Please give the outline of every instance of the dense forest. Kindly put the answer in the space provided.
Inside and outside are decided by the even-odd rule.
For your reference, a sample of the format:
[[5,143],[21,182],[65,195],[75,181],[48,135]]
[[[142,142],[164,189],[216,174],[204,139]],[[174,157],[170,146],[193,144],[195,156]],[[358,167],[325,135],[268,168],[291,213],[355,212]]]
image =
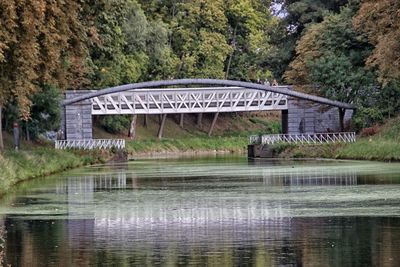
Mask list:
[[59,125],[58,99],[64,89],[98,88],[150,80],[188,78],[212,78],[251,81],[276,79],[281,83],[296,85],[296,89],[355,104],[358,108],[354,124],[356,128],[366,127],[398,113],[400,107],[400,1],[396,0],[161,0],[81,0],[60,1],[38,0],[1,0],[0,6],[0,126],[10,131],[13,122],[19,120],[32,136],[46,130],[56,130]]

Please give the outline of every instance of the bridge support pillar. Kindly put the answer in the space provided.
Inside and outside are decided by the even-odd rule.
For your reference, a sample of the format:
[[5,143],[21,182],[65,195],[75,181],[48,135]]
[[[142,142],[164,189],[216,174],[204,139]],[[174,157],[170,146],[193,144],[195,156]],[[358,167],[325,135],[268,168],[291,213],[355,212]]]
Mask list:
[[[339,132],[344,130],[341,124],[339,109],[336,107],[324,105],[308,101],[290,97],[288,100],[287,123],[287,134],[314,133]],[[353,110],[347,110],[344,115],[344,129],[350,122],[353,114]],[[282,114],[282,122],[284,119],[285,114]],[[286,126],[282,125],[282,127],[284,131]]]
[[[64,118],[63,122],[65,123],[64,128],[65,138],[68,140],[88,139],[92,139],[92,104],[90,100],[85,100],[80,102],[65,106],[64,111]],[[83,95],[88,93],[91,91],[85,91],[67,91],[65,95],[65,99],[69,99]]]

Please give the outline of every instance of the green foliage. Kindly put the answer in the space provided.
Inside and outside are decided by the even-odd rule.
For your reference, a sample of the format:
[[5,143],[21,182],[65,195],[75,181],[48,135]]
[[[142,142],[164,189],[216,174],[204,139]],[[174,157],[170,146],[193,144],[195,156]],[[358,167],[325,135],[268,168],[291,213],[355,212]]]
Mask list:
[[379,108],[375,107],[359,107],[357,110],[356,116],[354,117],[352,122],[355,129],[359,131],[360,130],[364,128],[366,128],[374,124],[375,123],[384,121],[383,120],[383,116],[382,112]]
[[42,147],[24,151],[6,151],[2,154],[0,154],[0,195],[5,193],[14,185],[19,182],[29,179],[46,175],[89,164],[92,164],[103,161],[105,157],[97,151],[91,152],[81,152],[81,154],[77,154],[72,152],[57,150],[50,148]]
[[[362,128],[399,112],[399,45],[398,20],[394,19],[398,13],[399,3],[395,0],[374,1],[370,0],[207,0],[149,0],[25,1],[5,0],[0,3],[0,108],[6,107],[4,114],[7,128],[18,117],[28,120],[32,116],[29,126],[34,133],[47,129],[55,128],[57,116],[53,105],[41,102],[48,96],[35,96],[35,92],[48,90],[44,85],[61,89],[68,88],[101,88],[142,81],[177,78],[224,78],[240,80],[276,79],[280,81],[284,72],[287,82],[316,90],[321,95],[338,100],[353,103],[359,108],[355,125]],[[106,122],[108,129],[113,132],[123,131],[123,123]],[[273,16],[272,3],[282,7],[280,16]],[[49,122],[40,118],[41,114],[52,114]]]
[[225,13],[228,20],[229,31],[227,37],[231,44],[233,50],[229,58],[226,74],[227,77],[242,80],[256,80],[260,78],[260,73],[267,73],[270,79],[272,77],[270,69],[262,65],[261,60],[269,54],[271,49],[270,36],[266,31],[278,22],[271,16],[271,12],[269,8],[270,1],[231,0],[227,2]]
[[32,139],[33,138],[46,131],[55,131],[59,130],[61,117],[60,110],[60,105],[61,97],[58,89],[53,86],[43,86],[40,91],[35,94],[32,98],[33,105],[31,112],[31,119],[27,122]]
[[296,56],[295,50],[297,41],[302,37],[307,26],[319,23],[323,21],[323,17],[330,13],[333,14],[339,13],[341,7],[347,4],[348,0],[275,0],[274,2],[281,5],[281,9],[274,12],[279,13],[282,18],[277,21],[272,28],[268,29],[268,35],[271,36],[271,46],[270,53],[265,56],[262,60],[262,64],[273,71],[276,78],[282,77],[290,64]]
[[259,119],[255,117],[249,119],[252,123],[265,125],[265,127],[260,134],[277,134],[281,133],[281,122],[279,121],[267,121]]
[[227,20],[224,14],[223,5],[223,1],[219,0],[193,0],[195,1],[181,3],[176,6],[176,13],[171,24],[171,45],[174,52],[180,59],[179,68],[176,77],[180,78],[191,77],[214,78],[223,78],[224,74],[224,63],[230,51],[230,47],[227,43],[224,34],[227,24]]
[[380,127],[379,133],[373,136],[364,138],[358,138],[357,143],[339,144],[309,145],[293,145],[283,149],[280,153],[280,156],[300,158],[327,158],[350,159],[368,160],[389,161],[400,161],[400,117],[388,121]]
[[336,158],[349,159],[369,160],[388,161],[400,161],[400,143],[394,140],[388,141],[376,139],[372,139],[372,141],[366,140],[368,139],[363,139],[354,144],[350,144],[340,149],[336,154]]
[[176,61],[174,55],[171,53],[168,44],[168,31],[166,26],[161,20],[153,21],[149,21],[138,3],[133,0],[120,0],[116,1],[102,0],[94,4],[97,8],[94,15],[99,42],[93,44],[91,49],[90,60],[92,68],[92,72],[90,78],[94,87],[100,88],[136,82],[149,78],[167,78],[171,73],[171,69],[175,69]]
[[198,137],[175,139],[164,139],[160,140],[154,139],[127,141],[127,149],[129,154],[142,153],[165,152],[174,152],[207,151],[222,151],[241,152],[245,151],[248,142],[247,137],[242,137],[239,136],[235,137]]
[[350,103],[355,102],[359,102],[357,98],[361,93],[365,95],[365,91],[368,91],[368,87],[373,87],[375,80],[375,78],[372,72],[368,71],[362,66],[358,66],[350,61],[352,60],[345,55],[335,54],[329,52],[321,57],[314,60],[310,60],[307,65],[309,69],[309,73],[311,81],[319,86],[319,90],[321,94],[328,98]]
[[127,132],[130,126],[130,120],[128,116],[118,115],[114,116],[105,116],[101,121],[101,126],[108,132],[114,134],[118,134],[122,133]]

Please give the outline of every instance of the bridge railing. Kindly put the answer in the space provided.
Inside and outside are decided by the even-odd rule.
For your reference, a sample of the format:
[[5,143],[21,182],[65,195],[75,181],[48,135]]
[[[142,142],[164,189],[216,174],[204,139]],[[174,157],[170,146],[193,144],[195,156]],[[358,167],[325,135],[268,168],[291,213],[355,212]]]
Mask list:
[[250,136],[249,140],[250,144],[263,144],[286,143],[314,144],[333,143],[340,143],[338,142],[346,143],[356,142],[356,134],[353,132],[342,132],[338,133],[323,133],[289,134],[283,134],[261,135],[256,135]]
[[133,114],[169,114],[186,113],[217,112],[238,112],[253,111],[276,110],[284,110],[288,109],[288,97],[282,94],[236,87],[210,87],[206,88],[196,88],[152,89],[142,89],[134,91],[128,91],[100,96],[92,98],[92,115]]
[[121,139],[88,139],[86,140],[56,140],[55,144],[55,148],[58,149],[81,149],[85,150],[100,149],[109,149],[113,148],[120,149],[124,149],[125,147],[125,140]]

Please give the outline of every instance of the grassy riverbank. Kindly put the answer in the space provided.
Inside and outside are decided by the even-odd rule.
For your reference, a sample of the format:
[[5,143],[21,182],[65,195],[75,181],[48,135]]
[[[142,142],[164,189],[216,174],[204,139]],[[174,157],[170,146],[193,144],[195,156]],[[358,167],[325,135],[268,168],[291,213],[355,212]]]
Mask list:
[[400,161],[400,118],[396,118],[388,121],[384,124],[378,127],[375,127],[376,134],[365,137],[359,137],[356,143],[348,144],[341,144],[309,145],[280,145],[275,148],[280,157],[309,158],[325,158],[348,159],[366,160],[387,161]]
[[[222,116],[215,130],[216,137],[208,137],[206,133],[213,117],[204,115],[202,127],[197,126],[193,116],[185,115],[185,127],[181,128],[177,125],[174,117],[168,118],[164,132],[165,139],[160,140],[156,138],[158,127],[157,116],[150,116],[148,126],[138,125],[138,138],[134,141],[127,141],[127,151],[130,156],[143,155],[152,155],[160,153],[194,153],[225,152],[236,153],[245,152],[247,145],[247,130],[254,132],[279,131],[279,122],[276,115],[269,117],[264,117],[260,114],[255,117]],[[96,151],[88,152],[65,151],[55,150],[52,145],[44,143],[39,144],[28,142],[21,143],[21,149],[17,152],[12,149],[12,138],[9,134],[5,133],[6,150],[0,156],[0,196],[14,185],[22,181],[52,174],[77,167],[106,161],[111,158],[112,153]],[[95,126],[94,130],[95,138],[127,138],[123,136],[108,134]],[[217,137],[222,135],[226,137]]]
[[[11,142],[8,142],[8,149],[0,155],[0,195],[4,194],[14,185],[25,180],[47,175],[82,166],[106,161],[111,156],[109,152],[94,151],[90,152],[75,152],[55,150],[50,144],[41,144],[23,143],[21,150],[17,152],[11,149]],[[400,161],[400,117],[389,121],[385,124],[376,128],[376,135],[360,138],[353,144],[316,145],[312,146],[288,145],[279,145],[274,148],[280,157],[293,158],[326,158],[372,160],[387,161]],[[166,138],[159,140],[153,137],[147,139],[143,137],[134,141],[127,141],[127,151],[129,156],[144,155],[153,155],[159,153],[178,153],[187,152],[191,153],[212,152],[219,152],[242,153],[246,151],[248,142],[248,135],[240,134],[221,137],[210,137],[203,134],[195,136],[183,136],[179,138]]]
[[129,155],[162,153],[197,152],[217,152],[224,151],[222,152],[240,153],[246,151],[248,142],[247,136],[211,137],[206,136],[202,137],[194,137],[177,139],[167,138],[161,140],[153,139],[130,141],[127,142],[127,150]]
[[386,123],[380,127],[377,127],[377,134],[369,137],[360,138],[356,143],[343,146],[339,147],[336,154],[336,158],[347,159],[377,160],[384,161],[400,161],[400,117],[390,120]]
[[10,149],[3,152],[0,156],[0,196],[6,192],[14,185],[22,181],[61,172],[65,170],[96,163],[103,162],[107,159],[108,155],[96,151],[90,152],[72,152],[57,150],[47,145],[41,146],[36,146],[30,149],[24,149],[19,151],[15,151]]

